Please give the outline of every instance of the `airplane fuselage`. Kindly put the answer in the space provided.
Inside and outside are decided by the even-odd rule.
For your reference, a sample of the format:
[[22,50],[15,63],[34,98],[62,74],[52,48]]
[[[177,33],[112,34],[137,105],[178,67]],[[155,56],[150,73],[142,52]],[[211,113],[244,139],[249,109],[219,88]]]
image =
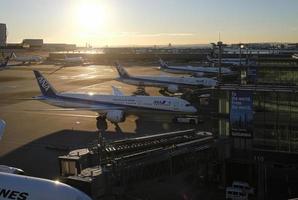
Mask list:
[[[169,66],[163,70],[174,73],[190,73],[194,74],[196,73],[217,74],[219,72],[219,68],[217,67],[203,67],[197,66],[199,67],[187,66]],[[233,72],[230,69],[222,67],[221,69],[221,73],[224,74],[229,74]]]
[[72,187],[62,183],[49,180],[32,177],[5,173],[0,172],[0,199],[6,199],[29,200],[57,200],[61,199],[68,200],[79,200],[77,199],[86,200],[92,200],[87,195],[76,189]]
[[217,81],[212,79],[206,78],[183,77],[172,77],[144,76],[131,76],[129,77],[119,77],[118,81],[119,80],[128,84],[130,84],[140,86],[147,86],[162,87],[166,88],[172,85],[176,85],[182,88],[196,88],[204,86],[211,87],[216,86],[217,82]]
[[13,60],[13,61],[26,63],[27,61],[28,63],[35,62],[41,62],[42,60],[42,58],[38,56],[29,56],[27,57],[24,56],[20,57],[15,57]]
[[154,111],[171,112],[195,112],[195,109],[191,106],[186,106],[187,102],[181,99],[170,97],[166,97],[136,96],[126,96],[104,95],[93,94],[79,93],[61,93],[54,97],[44,97],[40,99],[46,102],[46,103],[60,107],[66,108],[83,109],[88,110],[95,111],[99,113],[106,113],[111,110],[122,110],[133,113],[138,112],[150,112]]

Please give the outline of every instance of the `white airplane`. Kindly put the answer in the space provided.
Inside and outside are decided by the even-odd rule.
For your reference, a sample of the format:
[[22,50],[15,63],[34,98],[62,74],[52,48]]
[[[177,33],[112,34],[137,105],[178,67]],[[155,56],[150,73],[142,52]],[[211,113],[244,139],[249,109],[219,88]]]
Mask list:
[[32,63],[39,63],[43,61],[43,58],[40,56],[35,55],[25,56],[15,56],[17,55],[13,52],[12,51],[10,58],[10,60],[18,62],[22,62],[23,64],[27,63],[31,64]]
[[[248,60],[245,58],[222,58],[221,61],[222,64],[237,66],[244,65],[254,65],[255,63],[255,62]],[[207,59],[208,61],[212,63],[218,63],[219,61],[219,59],[217,58],[211,58],[208,54]]]
[[[167,72],[174,73],[184,73],[191,74],[197,77],[208,76],[217,76],[217,75],[219,72],[219,67],[210,67],[196,66],[198,67],[190,66],[168,66],[166,62],[165,62],[161,59],[159,59],[160,65],[160,69],[161,69]],[[231,76],[236,75],[236,73],[228,68],[224,67],[221,67],[221,72],[223,76]]]
[[34,71],[37,81],[41,91],[42,95],[35,98],[36,99],[49,104],[59,107],[66,108],[70,108],[76,110],[88,110],[96,112],[106,119],[115,124],[125,121],[125,116],[128,114],[136,114],[141,112],[145,112],[180,113],[195,113],[197,110],[188,101],[174,97],[152,96],[126,96],[119,90],[113,86],[113,95],[105,95],[89,93],[58,93],[51,85],[42,74],[38,71]]
[[[20,169],[17,168],[4,165],[0,165],[0,172],[10,173],[15,174],[24,174],[24,171]],[[6,124],[4,120],[0,119],[0,141],[1,141],[4,134],[4,129],[5,131]]]
[[77,56],[79,57],[69,57],[65,55],[64,59],[60,60],[65,64],[83,64],[84,62],[84,61],[83,57]]
[[159,76],[133,76],[128,73],[120,64],[116,63],[116,68],[119,74],[119,76],[118,80],[125,83],[138,86],[152,86],[164,88],[168,90],[168,91],[172,93],[176,93],[177,92],[183,88],[189,88],[210,87],[214,87],[217,85],[217,81],[213,79],[209,78],[205,78],[185,77],[181,77]]
[[0,199],[4,199],[33,200],[62,200],[60,199],[67,200],[91,200],[91,198],[82,192],[68,185],[61,183],[62,182],[38,178],[27,176],[13,174],[0,172]]
[[[17,168],[7,166],[3,165],[0,165],[0,199],[31,200],[61,200],[59,199],[68,200],[90,200],[92,199],[82,192],[68,185],[55,181],[44,179],[27,176],[19,175],[24,173],[23,171]],[[5,126],[5,122],[2,120],[0,120],[0,140],[4,132]]]

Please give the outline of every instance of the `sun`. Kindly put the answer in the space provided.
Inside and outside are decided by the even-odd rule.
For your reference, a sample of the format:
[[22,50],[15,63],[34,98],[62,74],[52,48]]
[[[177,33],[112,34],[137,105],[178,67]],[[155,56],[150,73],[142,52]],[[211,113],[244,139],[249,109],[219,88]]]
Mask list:
[[105,29],[106,21],[106,15],[105,10],[98,0],[83,0],[85,1],[80,1],[76,9],[76,23],[78,27],[78,28],[82,33],[93,34],[99,33]]

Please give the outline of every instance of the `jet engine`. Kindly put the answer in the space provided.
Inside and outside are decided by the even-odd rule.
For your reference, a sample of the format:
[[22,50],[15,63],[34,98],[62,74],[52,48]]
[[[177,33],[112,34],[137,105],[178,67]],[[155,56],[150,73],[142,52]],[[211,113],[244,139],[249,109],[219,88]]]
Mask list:
[[195,77],[202,77],[206,74],[203,72],[197,72],[193,75],[195,75]]
[[125,116],[124,111],[118,110],[114,110],[107,112],[106,118],[113,123],[117,123],[124,122],[125,120]]
[[179,89],[177,85],[169,85],[167,89],[169,92],[174,93],[178,92]]

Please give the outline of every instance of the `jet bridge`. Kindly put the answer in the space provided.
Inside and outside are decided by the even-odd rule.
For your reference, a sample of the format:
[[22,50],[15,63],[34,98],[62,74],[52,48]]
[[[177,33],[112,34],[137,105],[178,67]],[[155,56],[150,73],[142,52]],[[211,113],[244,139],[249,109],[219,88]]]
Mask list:
[[214,144],[214,138],[211,133],[201,132],[191,129],[192,130],[179,131],[152,135],[113,141],[107,144],[103,144],[90,147],[83,149],[74,150],[67,155],[59,157],[61,179],[65,182],[84,191],[94,197],[102,196],[113,193],[118,189],[127,187],[127,185],[146,180],[162,176],[170,176],[186,169],[193,168],[196,170],[201,167],[208,175],[206,167],[214,158],[212,148]]

